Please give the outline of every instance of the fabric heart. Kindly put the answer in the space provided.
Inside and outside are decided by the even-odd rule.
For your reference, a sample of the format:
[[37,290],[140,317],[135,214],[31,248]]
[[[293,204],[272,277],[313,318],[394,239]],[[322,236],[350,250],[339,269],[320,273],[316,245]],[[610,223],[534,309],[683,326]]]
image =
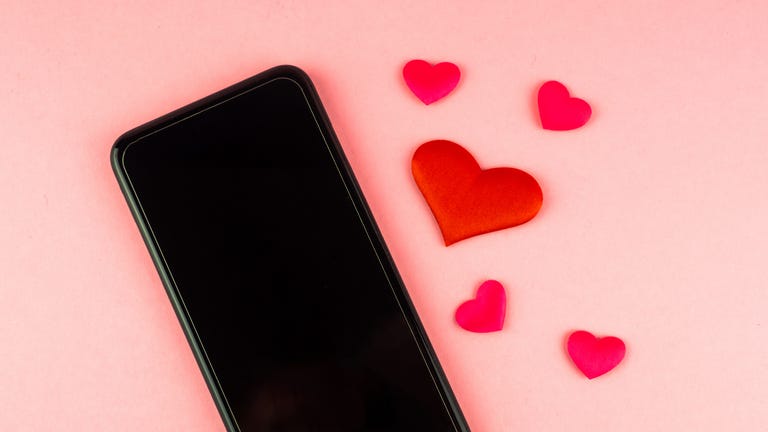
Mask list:
[[475,299],[466,301],[458,307],[455,314],[455,318],[458,324],[464,329],[472,332],[481,333],[500,331],[503,327],[506,309],[506,296],[504,287],[498,281],[492,280],[487,280],[479,287]]
[[454,142],[443,140],[434,140],[421,145],[414,154],[412,160],[412,172],[415,182],[425,198],[440,228],[446,246],[470,237],[522,224],[533,218],[541,207],[543,198],[540,186],[532,176],[524,171],[513,168],[497,168],[482,170],[471,154],[465,149]]
[[626,350],[624,342],[618,338],[610,336],[601,338],[597,338],[587,331],[576,331],[568,337],[567,347],[568,353],[575,364],[587,378],[592,379],[602,375],[608,372],[614,368],[623,360]]
[[568,91],[564,85],[556,81],[548,81],[541,86],[538,93],[538,103],[541,122],[544,129],[562,131],[575,129],[581,127],[588,121],[591,116],[592,112],[590,105],[581,99],[571,97]]
[[455,64],[448,62],[439,63],[433,66],[427,62],[422,60],[412,60],[405,65],[402,71],[405,82],[410,89],[424,104],[428,105],[442,98],[450,93],[458,84],[460,77],[460,70]]

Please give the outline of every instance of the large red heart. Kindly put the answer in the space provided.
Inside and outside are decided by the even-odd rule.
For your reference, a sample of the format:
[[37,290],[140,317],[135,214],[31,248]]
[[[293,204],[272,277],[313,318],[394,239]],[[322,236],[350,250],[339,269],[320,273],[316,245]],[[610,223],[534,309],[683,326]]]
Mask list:
[[458,324],[464,329],[472,332],[485,333],[499,331],[503,328],[506,309],[506,296],[504,288],[498,281],[492,280],[486,280],[478,289],[475,299],[466,301],[458,307],[455,314],[455,318]]
[[412,175],[434,215],[441,230],[446,246],[473,236],[519,225],[528,221],[536,215],[541,207],[543,198],[540,186],[532,176],[524,171],[513,168],[497,168],[482,170],[471,154],[458,144],[444,140],[434,140],[421,145],[414,154],[412,161]]
[[610,336],[601,338],[597,338],[589,332],[581,330],[573,333],[569,336],[567,344],[567,349],[570,356],[575,364],[584,374],[587,378],[592,379],[602,375],[608,372],[614,368],[623,360],[626,350],[624,342],[618,338]]
[[541,122],[544,129],[561,131],[575,129],[581,127],[588,121],[591,116],[592,112],[590,105],[585,101],[581,99],[571,97],[568,91],[564,85],[556,81],[548,81],[541,86],[538,93],[538,103]]
[[442,98],[447,95],[455,88],[459,81],[460,77],[460,70],[455,64],[448,62],[439,63],[433,66],[427,62],[422,60],[412,60],[405,65],[402,72],[405,82],[410,89],[424,104],[428,105]]

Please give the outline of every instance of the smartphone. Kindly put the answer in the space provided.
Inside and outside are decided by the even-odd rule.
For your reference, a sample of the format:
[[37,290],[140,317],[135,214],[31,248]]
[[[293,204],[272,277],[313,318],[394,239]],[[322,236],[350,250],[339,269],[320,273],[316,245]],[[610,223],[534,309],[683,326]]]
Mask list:
[[128,132],[118,138],[111,151],[111,164],[225,425],[230,432],[349,431],[469,431],[467,425],[309,77],[297,67],[280,65]]

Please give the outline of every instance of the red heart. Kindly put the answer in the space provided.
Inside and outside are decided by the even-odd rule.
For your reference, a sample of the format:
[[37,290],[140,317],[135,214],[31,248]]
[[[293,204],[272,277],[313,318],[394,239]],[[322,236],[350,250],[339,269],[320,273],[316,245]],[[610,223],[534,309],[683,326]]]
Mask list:
[[424,104],[428,105],[442,98],[447,95],[455,88],[459,81],[460,77],[460,70],[455,64],[448,62],[439,63],[433,66],[422,60],[412,60],[405,65],[402,72],[406,83],[410,89]]
[[575,129],[584,125],[589,119],[592,113],[590,105],[584,100],[570,97],[569,93],[564,85],[556,81],[548,81],[541,86],[538,93],[538,99],[539,111],[542,125],[544,129],[561,131]]
[[618,338],[610,336],[601,338],[597,338],[587,331],[576,331],[569,336],[567,344],[568,353],[577,367],[582,371],[587,378],[592,379],[602,375],[608,372],[614,368],[623,360],[626,350],[624,342]]
[[476,298],[463,303],[456,309],[455,318],[458,324],[466,330],[479,333],[485,333],[499,331],[503,328],[506,308],[506,296],[504,288],[498,281],[492,280],[487,280],[481,284],[477,291]]
[[446,246],[473,236],[519,225],[532,219],[538,212],[542,204],[542,192],[538,182],[529,174],[516,168],[497,168],[482,170],[471,154],[458,144],[444,140],[434,140],[421,145],[414,154],[412,160],[412,175],[434,215],[441,230]]

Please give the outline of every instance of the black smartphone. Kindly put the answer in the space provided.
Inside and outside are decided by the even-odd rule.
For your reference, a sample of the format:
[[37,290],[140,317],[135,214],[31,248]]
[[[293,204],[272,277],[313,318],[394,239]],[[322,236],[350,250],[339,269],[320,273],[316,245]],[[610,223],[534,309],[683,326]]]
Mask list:
[[469,431],[468,427],[364,199],[309,77],[296,67],[280,65],[121,135],[111,150],[111,163],[228,431],[256,432],[349,431]]

